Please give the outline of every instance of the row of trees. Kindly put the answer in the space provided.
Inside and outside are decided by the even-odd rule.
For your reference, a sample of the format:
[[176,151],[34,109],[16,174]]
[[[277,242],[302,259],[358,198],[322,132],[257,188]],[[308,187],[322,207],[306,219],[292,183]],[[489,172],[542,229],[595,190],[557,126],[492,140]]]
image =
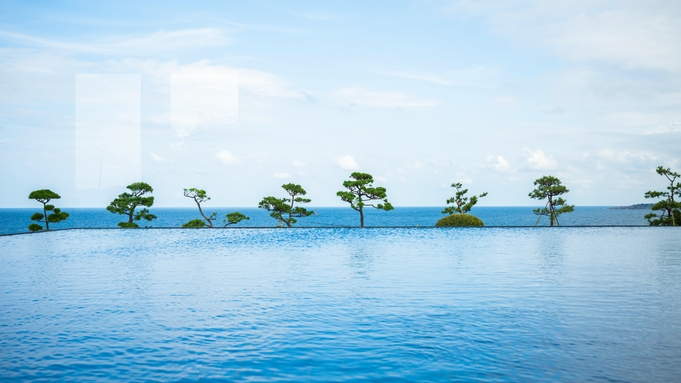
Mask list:
[[[394,209],[388,200],[386,188],[373,185],[374,181],[372,175],[355,171],[343,185],[345,189],[336,193],[339,198],[359,213],[360,226],[364,228],[364,208],[372,208],[387,211]],[[128,190],[117,197],[106,208],[109,212],[125,216],[127,220],[117,224],[123,228],[137,228],[142,220],[150,222],[157,217],[149,212],[149,208],[154,204],[153,189],[148,183],[137,182],[127,186]],[[666,191],[649,191],[645,193],[645,198],[663,198],[652,206],[653,212],[645,216],[651,226],[681,226],[681,188],[677,180],[681,178],[680,174],[660,166],[655,171],[670,182]],[[283,197],[266,196],[259,202],[258,207],[270,211],[270,216],[278,221],[280,226],[285,225],[289,227],[296,223],[297,219],[310,216],[313,212],[301,206],[312,201],[304,197],[307,193],[301,185],[289,183],[281,186],[288,195]],[[574,205],[569,205],[561,196],[570,191],[555,176],[544,176],[534,181],[535,189],[527,196],[539,200],[547,200],[544,207],[532,211],[539,216],[534,226],[538,225],[543,216],[548,217],[550,226],[559,226],[559,215],[574,211]],[[488,192],[467,197],[468,189],[464,189],[462,183],[454,183],[450,186],[456,189],[455,196],[446,200],[447,207],[441,212],[449,216],[437,222],[442,226],[482,226],[482,221],[468,214],[481,198],[487,196]],[[62,197],[47,188],[30,192],[28,197],[43,204],[43,212],[33,214],[28,229],[32,231],[49,230],[49,224],[61,222],[69,217],[68,213],[62,211],[48,202]],[[201,204],[210,200],[205,190],[194,188],[184,189],[184,196],[193,200],[196,204],[202,218],[193,219],[182,226],[189,228],[215,227],[217,212],[206,215]],[[251,219],[240,212],[231,212],[221,221],[224,227]]]

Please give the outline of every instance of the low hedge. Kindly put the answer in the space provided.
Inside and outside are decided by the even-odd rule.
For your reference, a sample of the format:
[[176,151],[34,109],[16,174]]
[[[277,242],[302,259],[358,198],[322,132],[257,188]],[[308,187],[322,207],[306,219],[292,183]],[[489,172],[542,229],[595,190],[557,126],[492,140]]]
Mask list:
[[480,226],[484,226],[483,222],[479,218],[469,214],[452,214],[441,219],[434,225],[437,227],[461,227]]

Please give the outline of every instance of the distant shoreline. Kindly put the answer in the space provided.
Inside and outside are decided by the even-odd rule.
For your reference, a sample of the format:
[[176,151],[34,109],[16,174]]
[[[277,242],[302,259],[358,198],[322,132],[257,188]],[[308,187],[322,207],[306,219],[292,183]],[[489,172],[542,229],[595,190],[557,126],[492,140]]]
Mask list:
[[636,204],[628,206],[610,207],[610,209],[631,210],[648,210],[652,209],[653,203],[642,203],[640,204]]

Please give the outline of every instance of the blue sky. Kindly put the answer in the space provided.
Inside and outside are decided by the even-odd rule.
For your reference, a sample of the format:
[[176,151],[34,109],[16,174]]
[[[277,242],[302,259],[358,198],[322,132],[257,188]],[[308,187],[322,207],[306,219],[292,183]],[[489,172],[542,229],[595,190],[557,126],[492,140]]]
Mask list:
[[452,194],[451,182],[461,182],[474,193],[489,192],[479,205],[535,205],[527,196],[535,179],[546,174],[560,177],[570,190],[566,200],[577,205],[623,205],[644,202],[643,192],[666,186],[654,170],[659,164],[681,171],[681,6],[672,2],[572,1],[232,2],[41,2],[5,1],[0,4],[0,175],[5,191],[0,207],[32,206],[26,195],[33,189],[49,188],[62,194],[61,206],[105,206],[129,183],[142,180],[154,186],[157,206],[192,206],[181,190],[191,187],[207,189],[213,206],[255,206],[264,195],[280,195],[282,183],[300,183],[316,206],[344,206],[335,194],[352,171],[371,172],[396,206],[440,206]]

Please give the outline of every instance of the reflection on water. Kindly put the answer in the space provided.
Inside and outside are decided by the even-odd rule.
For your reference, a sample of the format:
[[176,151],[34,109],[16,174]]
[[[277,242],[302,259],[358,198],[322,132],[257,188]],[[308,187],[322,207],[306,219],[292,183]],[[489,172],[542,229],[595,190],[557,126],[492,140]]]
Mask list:
[[374,254],[371,252],[366,244],[360,243],[355,247],[346,249],[348,255],[347,260],[347,265],[354,273],[354,277],[365,278],[369,278],[372,268]]
[[681,303],[681,250],[678,245],[678,230],[661,228],[549,228],[413,229],[189,230],[82,230],[0,238],[0,317],[0,380],[193,380],[206,379],[276,381],[385,380],[426,381],[674,381],[681,373]]
[[[536,246],[536,252],[538,259],[538,266],[542,273],[546,275],[555,275],[561,273],[561,267],[565,261],[565,237],[562,235],[550,235],[554,233],[534,233],[537,237]],[[558,230],[563,230],[562,228]]]

